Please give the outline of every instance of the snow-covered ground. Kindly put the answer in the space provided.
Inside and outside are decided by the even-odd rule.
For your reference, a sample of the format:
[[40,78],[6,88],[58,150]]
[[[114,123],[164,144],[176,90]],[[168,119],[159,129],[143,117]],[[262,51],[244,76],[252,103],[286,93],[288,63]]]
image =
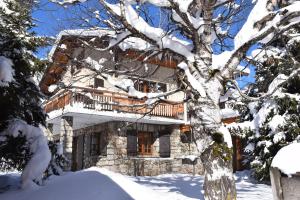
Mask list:
[[[46,182],[46,186],[37,186],[24,190],[19,189],[20,184],[18,183],[20,179],[19,174],[14,173],[5,178],[0,176],[0,189],[1,187],[1,182],[8,182],[11,186],[10,190],[0,194],[0,200],[69,200],[123,200],[140,199],[145,200],[149,199],[162,200],[182,200],[203,199],[201,188],[203,183],[203,178],[200,176],[194,176],[183,174],[169,174],[151,177],[131,177],[112,172],[102,168],[97,168],[93,167],[82,171],[66,173],[62,176],[53,176]],[[271,190],[270,186],[260,184],[256,184],[249,180],[247,172],[241,172],[236,174],[236,182],[238,193],[238,199],[243,200],[268,200],[272,199]]]

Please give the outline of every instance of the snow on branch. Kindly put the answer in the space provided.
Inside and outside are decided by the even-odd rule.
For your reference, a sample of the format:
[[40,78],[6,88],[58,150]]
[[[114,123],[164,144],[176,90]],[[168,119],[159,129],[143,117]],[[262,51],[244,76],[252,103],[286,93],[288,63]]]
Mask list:
[[154,45],[156,45],[161,49],[168,49],[177,54],[184,56],[188,60],[192,62],[194,61],[194,54],[192,53],[189,45],[187,45],[187,42],[179,39],[174,36],[170,35],[162,29],[150,26],[144,19],[139,16],[130,3],[127,1],[120,2],[120,4],[111,4],[103,0],[100,0],[110,13],[114,15],[119,17],[119,19],[128,30],[133,34],[138,36],[142,39],[147,41]]
[[182,63],[178,64],[178,67],[185,71],[185,75],[186,75],[189,82],[193,88],[197,90],[202,97],[206,97],[206,92],[203,86],[204,80],[203,81],[199,81],[203,79],[196,80],[196,79],[191,73],[189,69],[187,64],[184,62],[180,62]]
[[10,82],[14,81],[14,77],[13,79],[14,73],[14,69],[12,68],[13,64],[11,60],[3,56],[0,56],[0,87],[7,86],[8,86]]
[[60,5],[65,5],[69,4],[82,3],[88,1],[86,0],[50,0],[50,2],[56,3]]
[[[221,69],[228,69],[226,70],[224,70],[223,75],[228,72],[227,70],[232,69],[237,66],[240,62],[240,60],[244,57],[250,46],[258,42],[262,44],[266,44],[278,34],[283,32],[296,25],[300,23],[300,1],[295,1],[288,6],[279,9],[274,11],[269,11],[268,6],[269,0],[261,0],[257,1],[254,7],[248,17],[242,28],[234,38],[234,49],[231,51],[226,51],[218,55],[214,55],[213,68],[223,70]],[[220,62],[221,59],[224,62]]]
[[232,83],[234,86],[238,91],[242,97],[250,101],[259,101],[259,100],[268,98],[274,94],[278,89],[288,81],[295,77],[295,76],[299,76],[300,72],[300,68],[295,70],[288,76],[284,75],[285,74],[280,74],[273,80],[269,86],[267,93],[259,97],[251,97],[243,93],[239,87],[237,81],[229,79],[227,81]]

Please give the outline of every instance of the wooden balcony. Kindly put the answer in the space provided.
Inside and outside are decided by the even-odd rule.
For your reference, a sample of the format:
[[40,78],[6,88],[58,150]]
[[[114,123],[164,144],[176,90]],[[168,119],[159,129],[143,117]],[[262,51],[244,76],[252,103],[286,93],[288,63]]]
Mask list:
[[156,104],[155,106],[145,104],[145,100],[136,99],[125,94],[112,92],[103,90],[98,90],[89,88],[85,88],[79,92],[70,91],[66,91],[47,101],[44,105],[45,112],[48,113],[52,111],[62,109],[68,106],[73,106],[77,108],[88,109],[99,111],[113,111],[123,113],[132,113],[137,114],[154,116],[171,118],[176,119],[183,119],[184,112],[184,108],[183,103],[178,102],[174,102],[168,101]]

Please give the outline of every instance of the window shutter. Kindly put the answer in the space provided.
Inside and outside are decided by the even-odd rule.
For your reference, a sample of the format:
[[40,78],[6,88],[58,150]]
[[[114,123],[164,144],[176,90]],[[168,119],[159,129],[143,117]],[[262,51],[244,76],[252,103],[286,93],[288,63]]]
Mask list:
[[127,155],[130,156],[136,156],[137,154],[137,135],[136,130],[128,130],[127,133]]
[[107,156],[107,147],[108,141],[107,136],[107,132],[102,132],[100,136],[100,143],[99,141],[100,147],[100,155]]
[[92,134],[86,134],[85,137],[85,143],[86,147],[85,145],[86,154],[87,156],[91,156],[91,140]]
[[159,142],[159,149],[160,157],[170,157],[170,134],[168,132],[164,131],[160,133]]

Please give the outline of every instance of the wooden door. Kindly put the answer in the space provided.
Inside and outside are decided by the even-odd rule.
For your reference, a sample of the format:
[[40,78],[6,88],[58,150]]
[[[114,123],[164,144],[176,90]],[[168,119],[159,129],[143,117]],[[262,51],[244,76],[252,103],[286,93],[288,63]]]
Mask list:
[[74,171],[78,170],[83,169],[84,165],[83,161],[84,157],[84,135],[79,135],[81,136],[74,137],[73,140],[73,150],[72,167],[72,171]]

